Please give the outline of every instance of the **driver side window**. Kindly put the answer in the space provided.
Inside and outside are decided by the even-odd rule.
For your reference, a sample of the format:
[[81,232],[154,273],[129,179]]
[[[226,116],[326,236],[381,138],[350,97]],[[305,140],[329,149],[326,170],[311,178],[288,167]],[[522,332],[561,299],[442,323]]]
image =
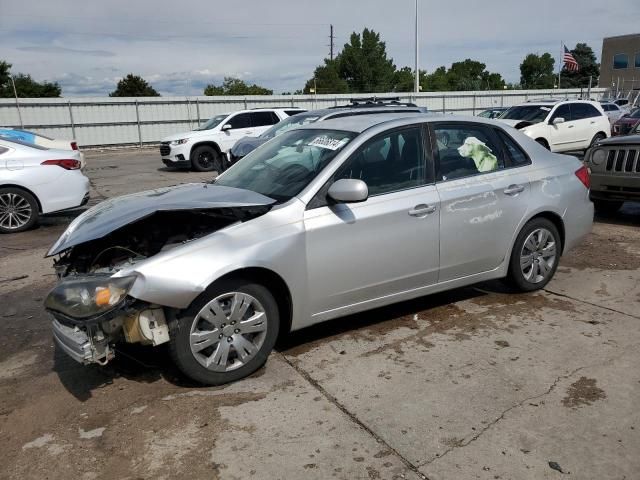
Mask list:
[[370,196],[378,195],[421,186],[426,183],[426,176],[424,152],[420,127],[413,127],[383,134],[370,140],[358,149],[340,168],[336,173],[333,180],[344,179],[361,179],[367,184]]
[[249,113],[244,113],[236,115],[225,123],[230,124],[232,129],[249,128],[251,125],[251,118]]
[[564,121],[567,122],[572,121],[571,111],[570,108],[569,104],[563,104],[558,107],[554,113],[551,119],[551,121],[552,121],[559,117],[564,118]]

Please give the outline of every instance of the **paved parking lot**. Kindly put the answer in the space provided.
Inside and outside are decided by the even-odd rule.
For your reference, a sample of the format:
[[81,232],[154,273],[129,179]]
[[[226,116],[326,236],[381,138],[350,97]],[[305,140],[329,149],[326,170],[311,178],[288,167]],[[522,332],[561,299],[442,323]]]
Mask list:
[[[266,367],[247,379],[225,387],[203,388],[188,382],[168,363],[163,348],[126,348],[107,368],[83,367],[55,351],[41,301],[55,281],[45,251],[73,217],[66,215],[46,219],[40,229],[0,239],[0,478],[97,479],[149,478],[386,479],[550,479],[568,476],[581,479],[634,479],[640,470],[640,210],[628,204],[616,217],[598,218],[593,231],[581,247],[563,258],[556,276],[543,293],[510,295],[497,283],[484,284],[343,318],[290,335],[270,357]],[[168,171],[161,166],[156,150],[89,152],[87,173],[92,181],[93,201],[128,192],[208,178],[212,175]]]

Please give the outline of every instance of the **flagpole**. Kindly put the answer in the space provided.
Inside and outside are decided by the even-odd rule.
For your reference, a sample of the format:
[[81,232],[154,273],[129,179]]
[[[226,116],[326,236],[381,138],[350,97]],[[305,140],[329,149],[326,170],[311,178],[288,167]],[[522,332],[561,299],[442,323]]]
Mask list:
[[561,77],[562,63],[564,52],[563,50],[564,46],[563,42],[561,40],[561,53],[559,61],[558,76],[558,92],[560,89]]

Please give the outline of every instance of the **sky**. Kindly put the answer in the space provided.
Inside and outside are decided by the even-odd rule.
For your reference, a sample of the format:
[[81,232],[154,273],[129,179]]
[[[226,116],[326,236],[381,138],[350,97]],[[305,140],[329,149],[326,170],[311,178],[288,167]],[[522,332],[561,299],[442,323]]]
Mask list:
[[[140,74],[163,95],[201,95],[208,83],[220,84],[225,76],[232,76],[273,89],[277,93],[301,89],[314,70],[329,54],[329,25],[334,24],[336,54],[353,33],[368,27],[380,33],[387,46],[387,52],[398,68],[414,65],[415,0],[225,0],[20,0],[0,0],[0,59],[13,64],[12,73],[28,73],[38,80],[56,81],[61,85],[63,97],[104,96],[114,89],[118,80],[128,73]],[[419,0],[419,68],[432,71],[439,66],[469,58],[485,62],[488,70],[501,73],[508,82],[519,82],[519,65],[526,54],[548,52],[559,58],[561,41],[573,48],[577,42],[587,42],[600,57],[603,37],[640,32],[640,0],[537,0],[533,2],[520,0]]]

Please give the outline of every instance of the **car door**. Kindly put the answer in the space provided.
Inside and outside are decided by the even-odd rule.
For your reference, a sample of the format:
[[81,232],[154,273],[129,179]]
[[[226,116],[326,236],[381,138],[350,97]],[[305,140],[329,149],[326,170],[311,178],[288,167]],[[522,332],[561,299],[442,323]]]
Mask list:
[[246,136],[253,136],[253,129],[251,125],[251,115],[248,111],[244,113],[239,113],[226,120],[221,126],[230,125],[230,129],[223,130],[221,133],[221,138],[219,142],[221,148],[224,152],[228,152],[232,146],[236,143],[237,140]]
[[[314,293],[310,296],[312,316],[317,321],[373,306],[391,302],[400,295],[436,283],[439,264],[439,201],[437,192],[432,180],[431,162],[425,159],[424,128],[419,125],[387,132],[370,139],[345,161],[309,204],[304,216],[309,288]],[[358,178],[366,182],[369,189],[369,198],[362,203],[336,204],[327,200],[326,192],[334,181],[342,178]]]
[[[549,146],[552,151],[566,151],[575,148],[578,144],[577,138],[578,134],[576,130],[576,124],[573,120],[572,116],[572,112],[570,104],[566,103],[558,106],[552,114],[550,118],[548,128],[550,133],[549,138]],[[565,122],[559,123],[553,123],[558,118],[563,118]]]
[[436,171],[436,185],[441,204],[440,217],[440,267],[439,282],[446,282],[493,270],[499,267],[505,260],[516,229],[527,210],[530,189],[526,169],[515,168],[508,160],[499,135],[503,130],[496,127],[469,122],[441,123],[431,123]]
[[581,149],[588,148],[590,144],[591,140],[600,129],[600,125],[598,125],[598,117],[604,118],[602,114],[594,107],[590,104],[578,102],[571,104],[572,120],[575,126],[574,131],[576,144],[575,145],[576,148]]
[[279,122],[280,118],[272,111],[262,111],[258,112],[251,112],[251,123],[253,132],[250,136],[256,137],[260,135],[267,130],[273,125]]

